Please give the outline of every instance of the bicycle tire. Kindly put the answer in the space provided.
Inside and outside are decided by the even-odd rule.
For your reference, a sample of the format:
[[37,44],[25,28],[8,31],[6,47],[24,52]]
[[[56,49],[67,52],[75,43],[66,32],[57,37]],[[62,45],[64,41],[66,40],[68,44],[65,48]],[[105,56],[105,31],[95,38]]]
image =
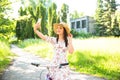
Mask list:
[[47,69],[45,69],[41,71],[40,74],[40,80],[46,80],[46,77],[48,73],[49,73]]

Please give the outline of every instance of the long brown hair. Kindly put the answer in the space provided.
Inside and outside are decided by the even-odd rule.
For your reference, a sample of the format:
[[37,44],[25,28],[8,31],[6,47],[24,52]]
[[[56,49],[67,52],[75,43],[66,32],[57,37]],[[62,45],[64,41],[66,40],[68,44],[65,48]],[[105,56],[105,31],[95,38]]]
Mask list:
[[[68,35],[66,30],[63,26],[64,31],[63,35],[64,35],[65,46],[67,47],[68,45],[68,41],[67,37]],[[58,40],[59,36],[58,34],[56,40],[57,42],[58,44]]]

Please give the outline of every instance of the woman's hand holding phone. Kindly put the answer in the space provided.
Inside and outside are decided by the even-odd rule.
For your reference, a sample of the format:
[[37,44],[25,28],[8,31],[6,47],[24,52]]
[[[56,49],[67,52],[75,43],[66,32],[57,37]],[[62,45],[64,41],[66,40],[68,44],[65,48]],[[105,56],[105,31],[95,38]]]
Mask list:
[[41,24],[40,26],[41,22],[41,18],[40,17],[34,27],[34,30],[36,30],[40,28],[41,30]]
[[41,18],[39,18],[37,22],[38,23],[40,24],[41,22]]

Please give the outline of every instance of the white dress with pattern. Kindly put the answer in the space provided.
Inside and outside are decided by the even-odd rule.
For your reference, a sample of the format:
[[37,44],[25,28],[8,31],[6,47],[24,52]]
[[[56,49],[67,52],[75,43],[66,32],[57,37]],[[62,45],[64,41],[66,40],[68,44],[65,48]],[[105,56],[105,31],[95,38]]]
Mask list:
[[[46,41],[51,43],[53,46],[54,50],[54,54],[53,58],[51,62],[51,64],[57,65],[63,63],[67,63],[68,62],[66,57],[67,53],[67,47],[65,47],[65,42],[63,41],[59,41],[57,42],[55,37],[48,37],[47,35],[46,40]],[[65,66],[61,68],[61,69],[53,67],[54,68],[50,68],[50,72],[53,79],[54,80],[70,80],[69,75],[69,70],[68,66]]]

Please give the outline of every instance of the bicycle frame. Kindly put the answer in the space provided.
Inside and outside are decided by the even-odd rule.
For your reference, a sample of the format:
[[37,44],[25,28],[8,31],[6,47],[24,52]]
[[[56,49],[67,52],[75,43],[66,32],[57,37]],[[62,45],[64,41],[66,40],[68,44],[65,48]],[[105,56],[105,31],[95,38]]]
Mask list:
[[[68,63],[64,63],[57,65],[42,65],[34,63],[30,63],[33,65],[37,67],[45,67],[47,69],[42,70],[40,74],[40,80],[52,80],[52,77],[51,79],[49,68],[54,67],[59,68],[59,69],[63,67],[61,66],[65,66],[70,64]],[[43,75],[42,76],[42,74],[43,74]],[[45,79],[42,79],[43,78]]]

